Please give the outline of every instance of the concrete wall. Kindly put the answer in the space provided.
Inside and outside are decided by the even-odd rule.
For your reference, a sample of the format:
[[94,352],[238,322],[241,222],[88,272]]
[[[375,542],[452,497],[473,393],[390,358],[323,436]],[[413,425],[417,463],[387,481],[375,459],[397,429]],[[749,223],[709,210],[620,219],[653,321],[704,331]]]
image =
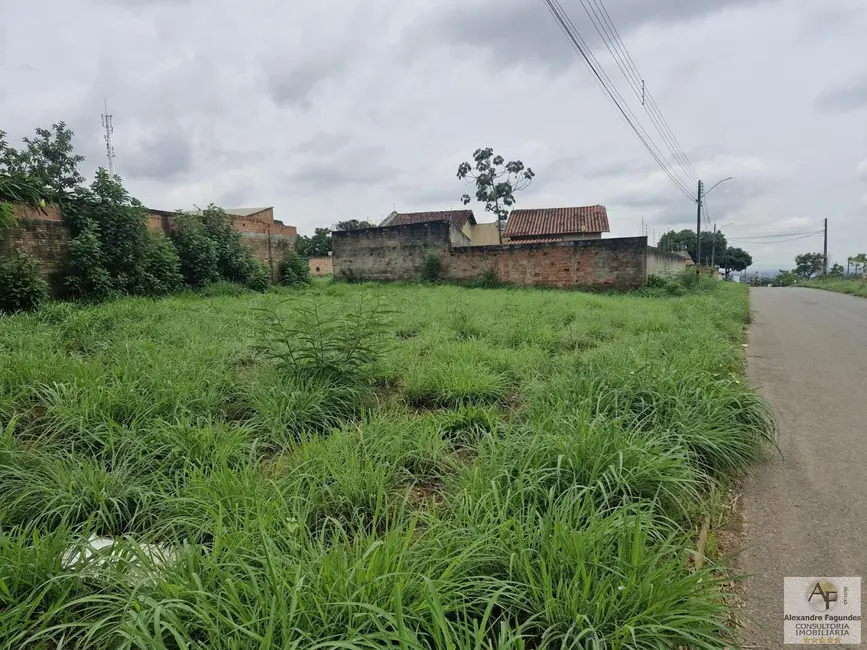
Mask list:
[[317,257],[308,259],[311,276],[321,277],[329,275],[333,275],[333,265],[331,257]]
[[332,233],[334,277],[353,276],[370,280],[404,280],[417,279],[425,257],[429,250],[434,250],[445,264],[451,248],[451,224],[445,221],[385,227],[378,227],[347,231],[336,231]]
[[500,241],[497,222],[491,223],[481,223],[471,227],[470,239],[471,239],[470,246],[482,246],[499,245]]
[[333,233],[333,264],[336,277],[352,276],[370,280],[409,280],[418,278],[425,257],[431,249],[440,257],[444,279],[461,280],[475,279],[492,270],[501,281],[519,285],[540,285],[561,287],[584,286],[624,289],[644,286],[646,279],[646,237],[583,240],[548,244],[515,244],[500,246],[451,246],[451,225],[447,222],[428,223],[340,232]]
[[686,268],[686,259],[680,255],[664,251],[654,247],[647,247],[647,275],[653,275],[663,277],[675,275]]
[[[9,255],[14,248],[29,254],[41,261],[48,276],[56,275],[65,256],[70,235],[57,208],[48,205],[43,212],[16,204],[16,216],[19,221],[19,226],[8,231],[0,242],[0,254]],[[272,265],[276,280],[279,263],[294,246],[297,238],[296,228],[274,220],[273,209],[269,208],[247,217],[233,217],[233,228],[241,234],[242,242],[252,248],[255,257]],[[149,228],[168,234],[174,226],[174,216],[172,212],[162,211],[152,211],[146,216]]]

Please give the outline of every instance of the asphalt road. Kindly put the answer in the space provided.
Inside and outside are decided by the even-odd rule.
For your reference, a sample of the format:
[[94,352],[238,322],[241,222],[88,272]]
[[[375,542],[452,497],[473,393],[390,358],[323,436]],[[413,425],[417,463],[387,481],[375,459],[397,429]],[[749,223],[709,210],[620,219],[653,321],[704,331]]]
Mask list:
[[[747,351],[748,373],[752,383],[770,402],[779,421],[781,455],[775,452],[753,468],[743,488],[744,535],[738,565],[749,576],[744,614],[754,623],[742,635],[744,645],[762,648],[782,648],[783,578],[787,576],[862,576],[862,595],[867,601],[867,299],[813,289],[797,288],[751,288],[753,316]],[[867,621],[862,632],[867,640]]]

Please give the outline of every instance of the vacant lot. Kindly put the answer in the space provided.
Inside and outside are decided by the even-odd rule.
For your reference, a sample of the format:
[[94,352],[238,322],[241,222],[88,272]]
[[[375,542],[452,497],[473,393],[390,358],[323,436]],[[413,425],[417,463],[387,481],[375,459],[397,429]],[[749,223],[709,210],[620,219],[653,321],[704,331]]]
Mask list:
[[730,285],[681,298],[618,297],[547,291],[321,283],[308,290],[267,295],[184,296],[157,301],[130,299],[90,308],[55,303],[33,315],[0,320],[0,534],[0,639],[4,647],[173,648],[723,648],[727,613],[714,572],[690,569],[689,555],[712,478],[734,472],[755,457],[773,428],[764,404],[740,382],[742,329],[749,316],[746,289]]

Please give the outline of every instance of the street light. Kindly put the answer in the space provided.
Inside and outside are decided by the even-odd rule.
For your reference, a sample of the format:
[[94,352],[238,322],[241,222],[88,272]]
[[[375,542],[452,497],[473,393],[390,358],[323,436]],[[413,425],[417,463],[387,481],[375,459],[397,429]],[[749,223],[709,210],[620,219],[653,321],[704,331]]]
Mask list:
[[701,225],[701,214],[702,198],[708,194],[719,185],[724,182],[735,178],[732,176],[723,179],[714,184],[709,190],[703,191],[703,184],[701,180],[698,181],[698,190],[696,202],[697,204],[697,217],[696,240],[696,254],[697,258],[696,263],[696,274],[700,275],[701,257],[701,245],[700,241]]
[[713,189],[722,183],[732,179],[735,177],[731,176],[726,178],[719,181],[707,191],[703,192],[703,196],[705,196],[710,193]]
[[716,224],[714,224],[714,228],[712,241],[711,272],[715,266],[715,260],[716,236],[717,232],[721,232],[723,228],[733,224],[736,222],[731,222],[724,225],[717,229]]

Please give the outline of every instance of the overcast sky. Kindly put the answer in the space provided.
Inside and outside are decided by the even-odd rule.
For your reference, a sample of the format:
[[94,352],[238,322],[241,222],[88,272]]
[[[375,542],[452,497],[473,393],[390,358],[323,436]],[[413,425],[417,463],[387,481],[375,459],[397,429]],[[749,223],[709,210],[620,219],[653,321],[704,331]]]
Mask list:
[[[456,208],[466,187],[454,177],[458,164],[484,145],[533,167],[538,177],[518,199],[519,207],[607,204],[613,236],[638,235],[644,217],[652,236],[670,228],[695,227],[695,207],[668,180],[600,89],[540,0],[322,0],[315,2],[243,0],[4,0],[0,10],[0,126],[14,143],[37,127],[64,120],[72,127],[88,173],[106,163],[99,119],[105,97],[114,116],[115,168],[134,195],[153,208],[176,209],[213,202],[229,207],[274,205],[276,217],[306,233],[350,217],[378,221],[390,212]],[[710,216],[734,242],[768,234],[817,230],[828,216],[832,261],[867,250],[867,3],[860,0],[604,0],[612,18],[647,86],[706,187],[733,175],[708,196]],[[652,137],[671,156],[595,31],[579,0],[560,1]],[[777,245],[743,244],[759,267],[791,267],[794,253],[821,249],[821,236]]]

